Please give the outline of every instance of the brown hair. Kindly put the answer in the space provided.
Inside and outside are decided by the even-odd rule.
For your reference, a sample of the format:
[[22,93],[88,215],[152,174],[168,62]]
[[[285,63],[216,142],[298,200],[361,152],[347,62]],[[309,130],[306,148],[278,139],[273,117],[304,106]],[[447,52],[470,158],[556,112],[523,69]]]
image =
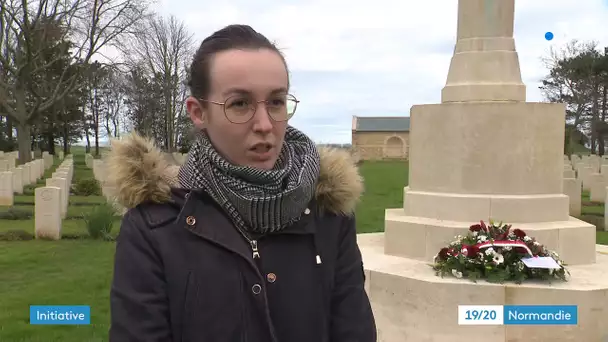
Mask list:
[[263,35],[247,25],[229,25],[215,32],[204,40],[194,55],[190,70],[190,77],[188,83],[192,96],[199,98],[205,98],[208,94],[210,90],[210,79],[209,72],[211,60],[216,53],[233,49],[268,49],[276,52],[281,58],[287,69],[287,65],[284,57],[274,43],[270,41]]

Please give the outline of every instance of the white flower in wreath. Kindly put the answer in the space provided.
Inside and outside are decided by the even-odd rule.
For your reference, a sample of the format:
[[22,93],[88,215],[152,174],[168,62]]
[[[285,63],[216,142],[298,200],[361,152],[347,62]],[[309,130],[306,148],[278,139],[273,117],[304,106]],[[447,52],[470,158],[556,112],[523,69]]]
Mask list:
[[528,236],[526,236],[522,239],[526,242],[529,242],[533,239]]
[[497,265],[499,265],[503,263],[504,261],[504,257],[500,254],[496,253],[493,258],[493,262]]
[[462,272],[455,270],[457,269],[452,269],[452,274],[457,278],[462,278],[463,276]]
[[537,241],[536,240],[533,244],[536,246],[540,246],[540,243]]
[[482,235],[477,237],[478,242],[483,242],[487,241],[487,240],[486,236]]
[[491,255],[495,254],[495,252],[493,248],[491,247],[490,247],[486,249],[485,254],[487,255]]
[[478,233],[479,232],[475,231],[473,233],[472,231],[472,236],[475,237],[477,237]]
[[525,266],[523,262],[519,261],[518,261],[516,265],[517,268],[519,272],[523,271],[524,267]]
[[506,251],[511,251],[512,249],[512,247],[510,246],[505,246],[504,249]]

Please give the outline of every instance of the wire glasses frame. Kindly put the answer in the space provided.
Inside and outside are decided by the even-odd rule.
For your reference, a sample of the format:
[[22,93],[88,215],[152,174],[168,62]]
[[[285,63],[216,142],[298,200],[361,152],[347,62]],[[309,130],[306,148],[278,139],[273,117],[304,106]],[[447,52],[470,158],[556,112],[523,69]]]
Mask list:
[[[277,122],[281,122],[289,120],[295,113],[297,106],[300,101],[296,99],[294,95],[288,94],[284,94],[277,98],[255,101],[250,98],[239,95],[229,97],[223,102],[218,102],[199,98],[200,101],[222,106],[226,117],[231,123],[239,124],[243,124],[251,120],[254,116],[257,110],[259,103],[264,103],[267,112],[272,119]],[[278,100],[284,103],[270,103]]]

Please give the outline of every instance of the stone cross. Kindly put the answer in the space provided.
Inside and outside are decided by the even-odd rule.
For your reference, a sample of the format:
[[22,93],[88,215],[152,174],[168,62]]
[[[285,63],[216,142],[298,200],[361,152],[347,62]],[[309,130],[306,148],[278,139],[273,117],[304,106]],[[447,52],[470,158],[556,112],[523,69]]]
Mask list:
[[458,11],[457,41],[449,70],[446,84],[442,91],[442,102],[497,101],[526,101],[526,88],[522,81],[518,57],[513,36],[514,18],[514,0],[458,0]]

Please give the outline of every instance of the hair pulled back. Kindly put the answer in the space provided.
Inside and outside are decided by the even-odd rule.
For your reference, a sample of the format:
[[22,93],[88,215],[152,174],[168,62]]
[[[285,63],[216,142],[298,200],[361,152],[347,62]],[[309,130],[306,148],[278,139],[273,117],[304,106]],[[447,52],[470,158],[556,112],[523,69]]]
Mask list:
[[274,43],[270,41],[263,35],[247,25],[235,25],[227,26],[215,32],[204,40],[194,55],[190,70],[190,76],[187,84],[193,97],[202,98],[207,97],[210,91],[210,68],[212,59],[214,55],[220,52],[235,49],[249,50],[266,49],[276,52],[281,58],[287,69],[287,65],[284,57]]

